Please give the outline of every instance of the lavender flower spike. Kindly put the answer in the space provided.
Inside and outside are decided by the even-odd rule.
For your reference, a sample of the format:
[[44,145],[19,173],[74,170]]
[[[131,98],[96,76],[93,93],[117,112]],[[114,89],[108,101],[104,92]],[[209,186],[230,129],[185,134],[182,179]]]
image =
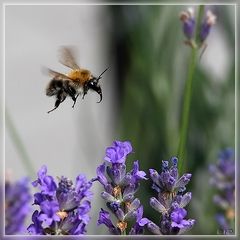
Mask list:
[[92,193],[90,189],[93,183],[88,181],[83,175],[79,175],[76,179],[75,186],[71,180],[65,177],[60,177],[58,185],[57,185],[53,177],[48,175],[46,166],[43,166],[38,173],[38,179],[32,183],[34,187],[39,186],[40,192],[34,193],[34,205],[38,205],[40,210],[33,211],[32,220],[32,224],[28,228],[29,234],[40,235],[81,235],[86,233],[86,226],[90,220],[88,213],[91,207],[90,200]]
[[[104,186],[104,190],[101,194],[102,198],[106,201],[106,205],[116,218],[114,222],[111,220],[109,212],[102,209],[99,214],[98,225],[103,224],[107,227],[110,233],[115,235],[138,234],[143,234],[143,228],[145,224],[142,225],[143,207],[138,199],[133,196],[138,189],[141,180],[146,180],[146,172],[139,170],[139,165],[138,160],[134,162],[132,171],[126,172],[126,166],[125,162],[128,156],[132,151],[131,143],[127,141],[123,142],[119,141],[114,141],[112,145],[106,149],[106,154],[104,158],[106,161],[97,168],[97,177],[93,181],[98,181]],[[133,225],[129,224],[133,222]]]
[[195,23],[194,10],[191,8],[190,8],[186,11],[184,11],[180,13],[180,19],[183,23],[183,31],[187,39],[189,40],[193,39],[194,35],[195,27]]
[[206,39],[209,34],[212,27],[216,22],[217,16],[213,14],[211,10],[208,10],[206,13],[205,17],[202,23],[200,31],[200,41],[203,43]]
[[25,225],[24,227],[26,217],[31,210],[31,197],[29,189],[29,181],[26,177],[14,183],[9,182],[11,181],[6,181],[5,186],[5,234],[7,235],[20,234],[24,234],[26,230]]
[[150,204],[160,215],[160,222],[158,225],[146,218],[141,219],[141,225],[147,225],[147,227],[153,234],[166,235],[175,235],[184,233],[194,225],[195,220],[190,219],[186,219],[187,211],[183,208],[191,201],[191,193],[189,192],[183,194],[186,188],[186,186],[190,180],[192,174],[185,174],[179,178],[178,173],[177,164],[178,160],[175,156],[169,161],[162,161],[162,170],[160,174],[154,169],[150,169],[150,176],[153,182],[152,188],[158,193],[158,198],[152,197],[150,200]]
[[226,234],[233,234],[233,231],[227,231],[228,229],[232,229],[235,227],[230,224],[234,222],[235,216],[235,169],[234,152],[232,148],[227,148],[220,153],[218,158],[218,162],[214,165],[210,165],[209,169],[211,176],[210,180],[210,184],[214,186],[218,192],[213,199],[214,203],[219,207],[219,213],[216,214],[216,220],[218,224],[221,229],[221,233]]
[[208,9],[205,14],[202,21],[200,26],[200,30],[197,36],[195,37],[198,39],[194,39],[196,30],[196,19],[194,15],[194,11],[191,7],[186,11],[184,11],[180,13],[180,20],[182,21],[183,25],[183,32],[187,40],[184,42],[194,48],[197,47],[201,48],[204,44],[206,47],[205,41],[209,34],[212,27],[216,22],[216,15],[213,14],[211,10]]

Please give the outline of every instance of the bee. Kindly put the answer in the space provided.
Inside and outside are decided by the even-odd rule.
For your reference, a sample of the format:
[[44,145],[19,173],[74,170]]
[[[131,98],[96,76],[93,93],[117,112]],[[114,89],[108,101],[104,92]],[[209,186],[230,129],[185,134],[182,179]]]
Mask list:
[[57,109],[61,103],[63,103],[66,97],[71,97],[73,101],[72,109],[74,107],[78,98],[81,93],[82,95],[82,100],[90,89],[98,93],[100,97],[99,104],[102,100],[102,90],[99,81],[104,73],[108,70],[108,68],[103,71],[98,77],[93,76],[89,70],[80,68],[77,64],[72,50],[68,47],[62,47],[60,50],[61,56],[58,61],[65,66],[71,69],[67,74],[63,74],[49,69],[45,69],[52,78],[47,86],[46,91],[46,95],[51,97],[52,96],[56,97],[55,105],[53,109],[50,110],[46,113],[49,113]]

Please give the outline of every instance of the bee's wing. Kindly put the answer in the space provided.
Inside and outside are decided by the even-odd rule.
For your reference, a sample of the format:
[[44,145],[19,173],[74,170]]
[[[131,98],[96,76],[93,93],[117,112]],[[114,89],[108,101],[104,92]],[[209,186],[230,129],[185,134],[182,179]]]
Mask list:
[[58,80],[73,80],[66,75],[55,71],[45,67],[43,68],[42,69],[43,73],[44,73],[52,77],[53,79]]
[[80,69],[79,67],[76,63],[76,62],[74,54],[74,49],[71,47],[61,47],[59,53],[60,53],[59,56],[59,62],[68,67],[72,69]]

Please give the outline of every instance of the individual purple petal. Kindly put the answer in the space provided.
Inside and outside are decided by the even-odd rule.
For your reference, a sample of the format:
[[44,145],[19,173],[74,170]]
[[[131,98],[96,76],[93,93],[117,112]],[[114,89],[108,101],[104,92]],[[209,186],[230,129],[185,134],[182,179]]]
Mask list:
[[107,169],[108,176],[109,176],[114,184],[117,185],[121,182],[122,178],[120,169],[118,167],[122,165],[125,165],[123,164],[113,164],[113,166],[112,167],[108,166]]
[[104,186],[106,186],[108,183],[107,179],[105,175],[106,166],[104,162],[103,164],[102,164],[98,167],[97,168],[97,178],[100,183]]
[[184,208],[186,205],[187,207],[187,205],[190,201],[192,197],[192,196],[191,192],[189,192],[185,193],[181,198],[180,205],[181,208]]
[[144,226],[149,223],[152,222],[147,218],[141,218],[139,222],[138,220],[138,222],[140,226]]
[[135,198],[131,203],[128,208],[130,210],[128,211],[134,210],[138,208],[139,208],[140,204],[140,200],[137,198]]
[[44,201],[46,199],[44,195],[41,193],[35,193],[34,196],[34,203],[32,204],[40,205],[40,203]]
[[131,229],[129,233],[129,235],[138,235],[143,234],[144,229],[144,225],[146,225],[149,221],[148,219],[144,219],[142,218],[143,214],[143,206],[141,206],[137,209],[136,214],[136,222],[132,228]]
[[132,152],[132,146],[130,142],[128,141],[120,142],[122,141],[114,141],[113,144],[115,147],[121,147],[124,151],[124,152],[126,155]]
[[80,206],[79,208],[78,206],[78,219],[82,221],[85,225],[89,223],[90,219],[90,216],[88,214],[91,208],[91,205],[89,201],[84,201]]
[[153,196],[150,200],[150,206],[160,213],[166,213],[167,211],[167,209],[154,197]]
[[133,193],[131,194],[132,193],[125,195],[123,199],[124,202],[131,202],[134,198],[134,194]]
[[116,148],[110,147],[106,149],[106,155],[104,159],[105,160],[111,163],[124,163],[126,159],[126,156],[123,150],[118,147]]
[[[136,222],[138,222],[138,224],[141,220],[143,216],[143,207],[141,204],[141,206],[137,208],[137,211]],[[140,201],[139,202],[140,204]]]
[[40,190],[41,188],[42,194],[53,196],[55,193],[57,186],[52,176],[45,175],[47,174],[47,167],[44,165],[43,165],[38,172],[38,179],[36,181],[32,182],[32,184],[35,188],[38,185],[40,185]]
[[111,147],[108,147],[106,150],[106,155],[104,159],[109,162],[112,163],[124,163],[126,159],[126,156],[132,151],[132,147],[130,143],[131,142],[128,142],[114,141]]
[[114,197],[110,194],[106,192],[102,192],[101,195],[102,198],[107,202],[112,202],[116,201],[116,198]]
[[85,176],[81,174],[79,175],[78,175],[76,179],[75,190],[78,194],[80,198],[84,198],[85,197],[87,198],[91,198],[93,194],[90,190],[90,189],[92,186],[92,182],[87,180]]
[[190,225],[190,222],[189,221],[184,219],[187,214],[187,211],[186,210],[182,208],[179,208],[177,209],[171,213],[171,218],[172,222],[171,225],[172,227],[176,227],[180,228],[180,229]]
[[[151,221],[150,220],[147,224],[147,226],[148,230],[154,234],[158,235],[162,235],[161,231],[159,227],[160,226],[158,226],[154,223]],[[144,222],[146,222],[145,220]]]
[[43,222],[48,226],[50,226],[54,220],[55,221],[57,222],[60,221],[60,217],[56,214],[59,210],[59,206],[57,202],[58,201],[50,201],[46,200],[42,202],[41,201],[40,208],[41,206],[41,211],[38,217],[38,221],[39,220]]
[[160,185],[160,184],[159,180],[160,176],[156,170],[154,169],[149,169],[150,176],[152,180],[155,184]]
[[115,234],[119,233],[119,231],[113,224],[110,218],[110,216],[109,212],[106,211],[101,208],[101,210],[99,214],[99,218],[97,222],[97,225],[103,224],[107,226],[110,232],[111,233]]
[[123,194],[123,198],[130,194],[134,194],[135,190],[135,185],[130,183],[124,190]]
[[197,220],[192,219],[188,219],[187,222],[184,227],[180,229],[178,234],[181,235],[179,234],[184,234],[184,233],[192,228],[196,221]]
[[185,174],[176,182],[175,187],[177,188],[181,188],[186,186],[184,185],[187,185],[191,178],[192,174],[187,173]]
[[37,210],[35,211],[34,212],[32,216],[32,222],[33,222],[27,229],[30,234],[35,235],[41,235],[43,233],[43,229],[41,225],[42,223],[42,221],[39,221],[38,216],[39,216],[39,212]]
[[139,171],[139,166],[138,161],[135,161],[134,163],[132,172],[131,172],[133,176],[134,176],[136,180],[144,179],[147,180],[146,176],[145,178],[146,174],[144,171]]
[[119,221],[123,221],[124,219],[124,215],[125,215],[122,209],[120,208],[118,208],[115,213],[116,216]]

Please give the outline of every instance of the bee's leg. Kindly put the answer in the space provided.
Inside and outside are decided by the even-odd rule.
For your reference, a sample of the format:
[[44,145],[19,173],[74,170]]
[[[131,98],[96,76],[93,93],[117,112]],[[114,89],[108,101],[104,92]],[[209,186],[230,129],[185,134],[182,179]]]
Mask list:
[[72,108],[74,108],[76,101],[79,95],[78,93],[75,98],[74,96],[74,99],[72,98],[74,102],[72,106]]
[[62,96],[62,99],[60,103],[62,103],[66,98],[66,96]]
[[66,81],[64,87],[64,88],[66,92],[72,99],[74,103],[73,102],[72,108],[74,108],[76,101],[79,95],[78,93],[76,96],[76,90],[70,85],[68,81]]
[[73,108],[74,108],[76,101],[79,95],[78,93],[76,96],[76,92],[75,89],[74,89],[71,87],[68,88],[68,93],[71,97],[73,101],[72,109]]
[[57,95],[57,99],[55,103],[55,107],[46,113],[49,113],[53,111],[58,108],[58,106],[66,99],[66,95],[65,97],[62,93],[60,93]]
[[82,99],[84,99],[84,98],[87,93],[89,89],[88,85],[86,82],[83,87],[83,94]]

